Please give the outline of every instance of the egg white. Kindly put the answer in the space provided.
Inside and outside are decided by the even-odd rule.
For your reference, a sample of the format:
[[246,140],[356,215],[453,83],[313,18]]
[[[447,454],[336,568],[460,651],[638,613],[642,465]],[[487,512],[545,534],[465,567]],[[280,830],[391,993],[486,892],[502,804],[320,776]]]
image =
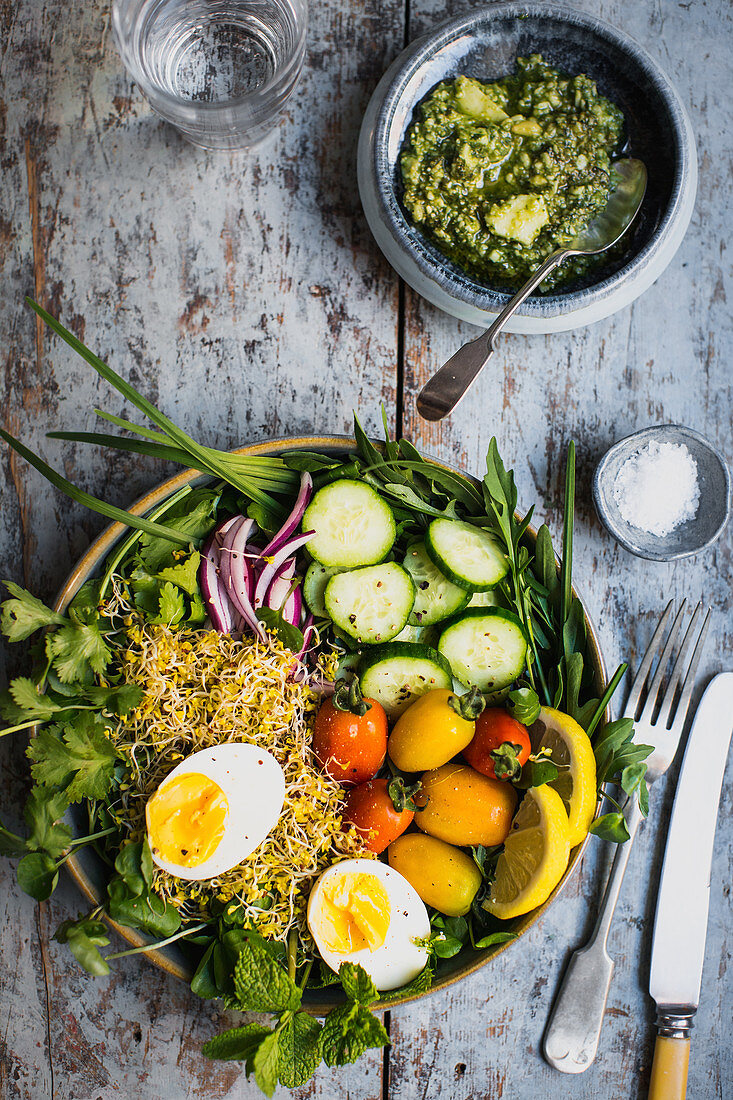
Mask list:
[[281,766],[271,753],[254,745],[242,743],[226,743],[196,752],[177,765],[160,785],[159,791],[179,775],[192,772],[201,774],[218,784],[224,793],[228,806],[222,838],[211,856],[196,867],[181,866],[163,859],[155,851],[150,837],[153,860],[159,867],[180,878],[193,881],[211,879],[235,867],[259,846],[278,821],[285,797],[285,780]]
[[[364,858],[343,861],[333,865],[321,874],[312,888],[307,907],[307,918],[309,929],[324,961],[336,972],[343,962],[358,963],[369,974],[378,989],[384,991],[395,989],[409,982],[422,971],[428,961],[428,950],[413,941],[429,937],[430,925],[427,909],[414,888],[401,874],[380,861]],[[322,901],[325,884],[348,873],[362,873],[377,877],[388,895],[391,909],[389,925],[384,943],[375,952],[365,948],[342,954],[329,949],[323,942],[318,929],[318,916]]]

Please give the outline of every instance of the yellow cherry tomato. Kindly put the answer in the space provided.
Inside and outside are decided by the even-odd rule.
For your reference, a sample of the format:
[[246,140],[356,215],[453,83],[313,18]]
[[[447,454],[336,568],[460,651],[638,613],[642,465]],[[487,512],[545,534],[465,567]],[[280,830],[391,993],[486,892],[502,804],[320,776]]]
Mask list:
[[397,722],[389,738],[388,745],[389,756],[401,771],[414,772],[437,768],[462,751],[473,739],[475,731],[475,722],[464,717],[448,702],[453,699],[460,708],[460,699],[449,689],[435,689],[423,695],[404,712]]
[[482,874],[471,856],[457,848],[433,837],[419,833],[407,833],[393,841],[388,848],[388,863],[410,882],[424,902],[447,916],[460,916],[467,913],[482,881]]
[[503,843],[509,832],[517,803],[517,794],[511,783],[488,778],[470,767],[456,764],[447,764],[423,775],[420,797],[427,800],[425,807],[415,815],[415,822],[421,830],[448,843],[461,846],[478,845],[493,846]]

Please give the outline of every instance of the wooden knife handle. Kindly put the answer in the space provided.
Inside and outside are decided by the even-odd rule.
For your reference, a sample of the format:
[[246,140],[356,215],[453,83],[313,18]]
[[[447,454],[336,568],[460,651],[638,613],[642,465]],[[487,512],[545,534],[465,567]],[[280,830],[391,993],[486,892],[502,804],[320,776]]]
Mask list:
[[686,1093],[690,1047],[690,1038],[673,1038],[662,1035],[657,1035],[655,1044],[648,1100],[684,1100]]

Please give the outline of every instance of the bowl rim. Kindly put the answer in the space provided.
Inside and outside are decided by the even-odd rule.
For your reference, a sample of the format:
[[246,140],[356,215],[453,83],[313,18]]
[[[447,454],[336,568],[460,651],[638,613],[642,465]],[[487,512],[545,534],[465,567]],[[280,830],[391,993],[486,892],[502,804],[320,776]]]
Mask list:
[[[428,991],[398,998],[382,997],[371,1007],[377,1012],[410,1003],[447,988],[481,969],[493,958],[514,944],[537,923],[577,870],[589,839],[589,834],[571,853],[568,865],[558,885],[543,904],[517,920],[515,939],[480,951],[457,972],[436,978]],[[119,521],[107,526],[93,541],[66,578],[53,604],[54,610],[63,612],[77,591],[109,553],[113,546],[130,528]],[[232,449],[230,453],[249,456],[277,456],[291,450],[320,450],[347,453],[357,450],[352,436],[286,436],[258,442]],[[135,514],[142,515],[187,484],[206,484],[216,479],[195,469],[184,469],[163,481],[140,497],[128,510]],[[601,696],[607,679],[607,672],[596,630],[582,597],[573,586],[573,591],[583,607],[596,684]],[[64,864],[81,893],[96,906],[102,901],[83,865],[83,857],[73,853]],[[139,951],[167,974],[189,983],[193,972],[176,962],[163,947]],[[154,940],[138,930],[126,928],[103,913],[103,920],[132,948],[144,948]],[[325,1016],[334,1006],[334,1002],[309,1002],[302,1006],[313,1016]],[[426,454],[427,459],[478,484],[477,478]],[[532,526],[527,529],[532,539],[537,535]],[[383,447],[382,441],[374,440],[375,445]],[[600,799],[595,807],[598,814]]]
[[[641,294],[661,274],[679,247],[691,217],[697,185],[697,156],[694,135],[686,107],[673,83],[655,59],[634,38],[593,14],[558,3],[503,1],[441,22],[409,44],[388,68],[374,92],[365,115],[359,140],[360,189],[367,219],[377,242],[400,274],[419,293],[444,310],[448,299],[456,305],[457,315],[480,324],[479,313],[488,318],[496,314],[510,300],[513,292],[494,290],[478,282],[450,261],[407,219],[398,200],[389,168],[388,145],[397,110],[410,82],[438,49],[472,32],[477,25],[489,25],[506,15],[571,23],[583,27],[630,57],[648,80],[656,86],[668,110],[674,140],[672,192],[651,238],[622,268],[590,286],[565,294],[532,295],[521,305],[516,316],[517,331],[555,332],[560,321],[578,315],[573,326],[598,320],[633,300],[628,297],[619,304],[618,297]],[[656,270],[655,262],[666,261]]]
[[[698,431],[685,425],[670,422],[646,427],[620,438],[606,450],[595,469],[592,484],[592,495],[596,513],[606,530],[616,542],[629,552],[642,559],[661,562],[671,562],[696,555],[711,546],[720,538],[731,517],[731,473],[723,454],[713,443]],[[633,450],[632,440],[639,444],[655,437],[668,429],[673,429],[681,435],[693,439],[713,457],[722,471],[726,489],[725,505],[720,523],[709,539],[689,549],[667,554],[649,549],[642,550],[625,533],[630,524],[621,529],[612,523],[606,505],[606,498],[612,486],[606,487],[605,482],[608,476],[608,467],[615,455],[626,449]]]

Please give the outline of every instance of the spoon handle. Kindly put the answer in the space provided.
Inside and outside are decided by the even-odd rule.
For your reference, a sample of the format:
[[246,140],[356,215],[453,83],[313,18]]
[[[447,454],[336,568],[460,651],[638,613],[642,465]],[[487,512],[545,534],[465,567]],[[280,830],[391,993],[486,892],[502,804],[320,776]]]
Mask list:
[[493,342],[495,337],[518,308],[546,276],[572,252],[568,249],[560,249],[550,255],[500,312],[488,330],[472,341],[465,344],[448,360],[424,386],[417,399],[417,410],[423,418],[430,421],[442,420],[456,406],[490,358],[494,349]]

